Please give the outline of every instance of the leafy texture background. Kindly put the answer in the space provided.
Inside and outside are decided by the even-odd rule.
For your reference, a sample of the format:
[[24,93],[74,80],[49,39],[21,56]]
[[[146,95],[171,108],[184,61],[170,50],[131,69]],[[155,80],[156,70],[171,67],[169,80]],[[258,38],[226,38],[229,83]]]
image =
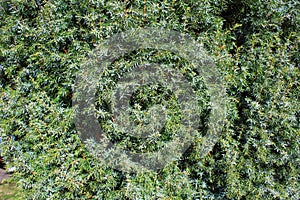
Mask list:
[[[127,1],[109,0],[105,1],[81,0],[29,0],[25,1],[13,0],[2,0],[0,4],[0,88],[1,92],[0,105],[0,132],[3,139],[2,153],[6,161],[11,161],[17,168],[15,176],[27,199],[299,199],[300,187],[300,123],[299,40],[300,4],[296,1],[259,0],[243,1],[228,0],[202,1],[171,1],[161,0],[141,1],[133,0]],[[197,152],[202,142],[196,138],[191,148],[177,161],[169,164],[163,169],[157,172],[133,173],[123,173],[110,168],[89,153],[78,137],[73,120],[74,112],[71,106],[72,92],[71,88],[77,71],[89,52],[111,35],[128,29],[147,26],[164,28],[188,33],[208,50],[225,79],[229,98],[226,124],[219,140],[210,153],[202,158]],[[153,59],[176,63],[181,62],[172,54],[163,54]],[[137,52],[136,56],[132,55],[131,60],[138,62],[144,58]],[[144,95],[153,92],[150,87]]]

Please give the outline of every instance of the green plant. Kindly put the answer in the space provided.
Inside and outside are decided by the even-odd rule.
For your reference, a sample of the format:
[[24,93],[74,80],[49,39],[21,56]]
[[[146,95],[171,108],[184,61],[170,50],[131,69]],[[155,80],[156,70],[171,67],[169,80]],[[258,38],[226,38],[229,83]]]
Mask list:
[[[3,141],[2,151],[5,160],[12,160],[17,169],[15,176],[28,199],[298,199],[300,190],[300,161],[299,154],[300,150],[299,59],[299,3],[295,1],[236,1],[232,0],[204,1],[91,1],[64,0],[41,1],[2,0],[0,4],[0,75],[1,79],[0,118],[0,130]],[[192,145],[180,159],[169,164],[158,172],[132,173],[125,173],[112,169],[101,162],[88,151],[79,139],[73,120],[74,111],[71,106],[72,88],[76,73],[90,51],[109,36],[128,29],[139,27],[161,27],[187,33],[207,49],[225,80],[229,99],[227,106],[226,124],[217,143],[208,155],[200,158],[199,153],[202,141],[196,137]],[[122,58],[111,69],[110,74],[134,64],[150,58],[157,62],[183,67],[185,62],[170,52],[151,51],[151,49],[137,52]],[[144,97],[164,95],[151,86],[140,90],[133,100],[147,106],[156,102],[142,101]],[[205,86],[198,84],[195,88],[203,98],[203,124],[205,124],[209,113],[209,101],[205,94]],[[125,144],[135,149],[141,148],[138,142],[127,138]],[[105,107],[103,98],[98,98],[99,107]],[[147,144],[146,151],[157,147]],[[176,117],[169,127],[174,128]],[[176,105],[171,110],[176,113]],[[104,124],[109,131],[109,124]],[[17,139],[11,140],[12,134]],[[160,98],[153,99],[158,102]]]

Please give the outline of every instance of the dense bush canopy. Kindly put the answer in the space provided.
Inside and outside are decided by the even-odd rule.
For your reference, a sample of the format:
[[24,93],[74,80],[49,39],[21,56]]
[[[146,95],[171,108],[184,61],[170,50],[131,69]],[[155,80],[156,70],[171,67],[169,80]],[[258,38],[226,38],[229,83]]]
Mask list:
[[[81,0],[2,0],[0,4],[0,119],[0,132],[3,142],[1,146],[4,159],[17,167],[15,176],[27,199],[299,199],[300,187],[300,69],[299,62],[300,20],[300,5],[299,1],[257,0],[244,1],[226,0],[202,1],[133,0],[127,1],[109,0],[105,1]],[[158,172],[130,173],[121,172],[103,164],[89,152],[79,138],[73,121],[74,111],[71,105],[72,99],[72,88],[76,73],[90,51],[113,34],[126,30],[141,27],[161,27],[186,33],[202,44],[210,54],[226,82],[227,94],[229,98],[225,125],[218,141],[210,153],[203,157],[199,156],[201,140],[196,138],[191,147],[180,159],[169,164]],[[120,66],[129,66],[149,58],[164,63],[172,63],[179,66],[185,63],[172,53],[147,51],[138,52],[120,60]],[[209,101],[203,92],[203,117],[204,125],[209,113]],[[163,95],[151,87],[139,92],[149,97]],[[199,84],[194,86],[196,90],[205,89],[199,76]],[[134,141],[127,140],[125,143],[140,146]],[[136,101],[141,103],[143,97],[137,95]],[[99,107],[105,105],[100,97]],[[157,148],[148,144],[147,149]],[[150,103],[146,98],[143,103]],[[172,124],[168,128],[172,132]],[[116,67],[112,71],[120,69]],[[106,126],[108,132],[110,127]]]

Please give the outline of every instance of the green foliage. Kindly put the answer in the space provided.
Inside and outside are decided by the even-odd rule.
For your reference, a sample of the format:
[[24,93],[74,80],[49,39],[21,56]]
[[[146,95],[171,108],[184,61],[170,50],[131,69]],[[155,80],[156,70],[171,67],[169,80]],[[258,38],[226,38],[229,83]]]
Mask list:
[[[300,187],[300,81],[299,54],[300,28],[299,1],[261,1],[257,0],[245,1],[226,0],[208,1],[119,1],[67,0],[35,1],[3,0],[0,4],[0,83],[1,89],[0,108],[0,134],[4,141],[1,153],[7,161],[12,161],[17,168],[15,176],[28,199],[299,199]],[[76,73],[90,51],[112,34],[138,27],[161,27],[188,33],[208,50],[226,81],[227,93],[230,100],[227,106],[226,124],[217,143],[208,155],[200,158],[201,138],[195,138],[193,144],[180,160],[172,162],[158,172],[132,173],[123,173],[110,168],[89,153],[79,139],[73,120],[74,111],[71,106],[72,88]],[[147,59],[158,62],[189,70],[189,66],[169,52],[137,51],[136,53],[120,59],[111,70],[111,74]],[[155,103],[161,103],[160,96],[169,95],[166,91],[161,92],[153,85],[137,91],[134,101],[145,108]],[[202,119],[205,126],[209,110],[209,103],[199,75],[194,87],[203,101]],[[163,103],[173,106],[171,110],[175,113],[168,127],[171,133],[177,120],[177,106],[172,104],[172,99]],[[105,91],[100,91],[98,103],[99,108],[104,108]],[[141,147],[137,141],[133,141],[129,138],[123,143],[132,145],[134,149]],[[155,144],[148,143],[146,150],[155,149]],[[166,140],[173,135],[165,134]],[[110,130],[109,124],[104,124],[108,130]],[[151,101],[144,97],[153,97]]]

